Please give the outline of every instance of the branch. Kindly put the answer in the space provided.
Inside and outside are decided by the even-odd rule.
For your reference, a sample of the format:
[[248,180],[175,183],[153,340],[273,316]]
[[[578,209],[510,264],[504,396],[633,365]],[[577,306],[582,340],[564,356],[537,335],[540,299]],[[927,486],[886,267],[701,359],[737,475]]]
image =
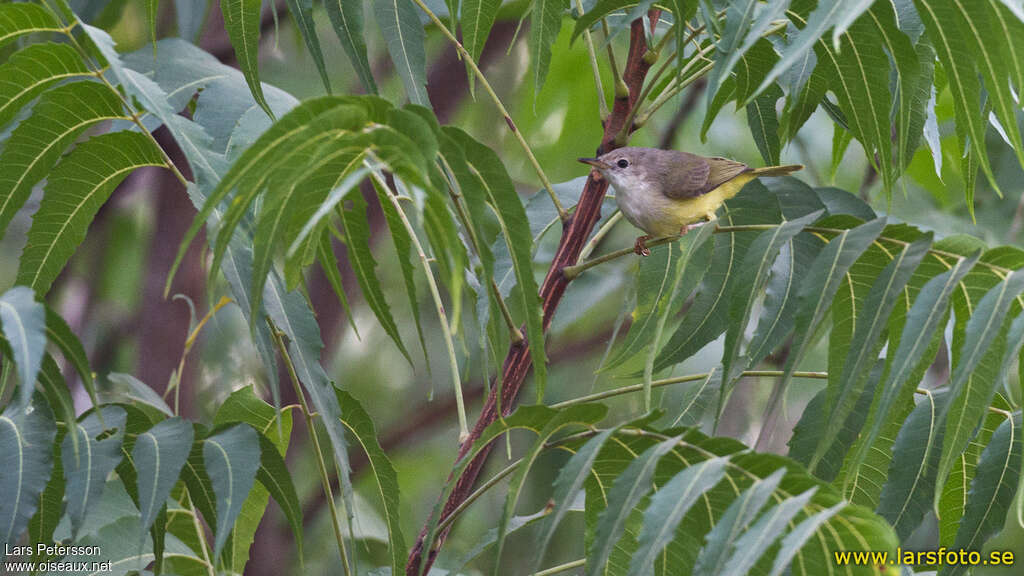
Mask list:
[[[609,183],[592,171],[587,180],[575,211],[564,220],[561,240],[540,290],[543,314],[543,328],[547,330],[570,280],[562,274],[562,268],[575,264],[600,215],[600,208]],[[493,386],[475,425],[467,438],[460,445],[456,461],[465,456],[486,428],[498,418],[498,392],[503,415],[510,413],[532,365],[527,340],[510,345],[503,365],[501,385]],[[611,114],[604,126],[604,133],[597,153],[603,153],[618,147],[615,140],[631,111],[636,106],[650,65],[643,57],[647,50],[642,20],[632,22],[629,53],[623,75],[623,81],[629,89],[627,94],[616,94]],[[420,533],[411,551],[406,567],[406,575],[414,576],[428,571],[452,527],[439,531],[435,542],[425,543],[430,526],[429,520]],[[459,478],[448,477],[456,483],[442,510],[441,521],[450,515],[470,494],[490,451],[490,445],[474,458]],[[650,22],[657,22],[660,10],[651,10]],[[424,548],[428,549],[427,556],[423,557]]]

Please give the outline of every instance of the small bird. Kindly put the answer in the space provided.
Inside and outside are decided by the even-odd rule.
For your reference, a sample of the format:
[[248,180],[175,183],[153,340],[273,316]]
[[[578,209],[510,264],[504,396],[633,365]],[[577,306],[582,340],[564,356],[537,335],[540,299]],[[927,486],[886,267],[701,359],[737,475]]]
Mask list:
[[724,201],[735,196],[744,185],[759,176],[782,176],[802,169],[803,165],[789,165],[766,167],[754,169],[743,163],[719,157],[704,157],[687,152],[638,147],[625,147],[606,153],[595,158],[579,158],[578,160],[591,166],[610,182],[615,191],[618,207],[627,220],[647,234],[637,238],[634,249],[638,255],[650,255],[645,243],[651,237],[685,235],[693,223],[703,219],[714,220],[716,211]]

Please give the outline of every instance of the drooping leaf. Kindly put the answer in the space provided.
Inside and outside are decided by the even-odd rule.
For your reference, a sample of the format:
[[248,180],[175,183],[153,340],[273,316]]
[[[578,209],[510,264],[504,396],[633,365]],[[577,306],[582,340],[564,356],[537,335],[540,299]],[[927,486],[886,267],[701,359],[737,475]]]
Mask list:
[[344,49],[364,88],[371,94],[377,94],[377,87],[368,63],[367,52],[364,36],[364,29],[363,2],[359,0],[326,0],[325,6],[336,34]]
[[405,540],[401,530],[399,505],[400,499],[398,477],[388,457],[380,446],[372,419],[359,402],[347,392],[335,389],[343,417],[342,421],[360,443],[367,455],[384,510],[388,529],[388,541],[392,573],[401,573],[406,557]]
[[[502,4],[501,0],[462,0],[460,18],[463,44],[473,60],[478,61],[497,16],[498,10]],[[467,67],[470,85],[473,86],[475,78],[471,70]]]
[[322,82],[327,92],[331,93],[331,88],[327,73],[323,55],[313,19],[313,0],[286,0],[288,8],[297,25],[303,39],[321,77]]
[[52,444],[57,431],[47,405],[38,397],[29,407],[21,408],[10,404],[0,417],[0,490],[5,496],[0,502],[0,563],[5,558],[8,547],[14,545],[36,511],[40,496],[47,484],[53,464]]
[[817,488],[811,488],[800,494],[789,498],[770,509],[741,537],[737,540],[734,552],[722,572],[723,576],[739,576],[748,573],[759,559],[782,534],[784,527],[807,505]]
[[[85,77],[91,74],[79,55],[70,44],[41,43],[31,45],[15,53],[0,66],[0,127],[7,125],[17,114],[22,107],[53,84],[65,79]],[[28,3],[4,4],[0,8],[7,8],[15,6],[35,6]]]
[[216,525],[213,530],[215,538],[214,549],[214,556],[218,557],[247,496],[251,490],[260,462],[260,448],[258,434],[248,425],[237,425],[203,440],[203,454],[206,471],[209,476],[216,499]]
[[25,248],[20,259],[17,282],[31,287],[40,294],[45,294],[67,261],[84,238],[89,224],[99,209],[120,182],[135,169],[145,166],[164,166],[164,159],[151,139],[136,132],[116,132],[95,137],[77,147],[48,175],[43,200],[34,216]]
[[71,82],[48,91],[33,108],[32,114],[18,125],[0,154],[0,235],[28,199],[34,186],[46,177],[68,147],[89,127],[106,120],[127,119],[117,94],[99,82]]
[[0,295],[0,327],[10,349],[21,385],[16,405],[22,409],[28,408],[45,351],[46,344],[45,319],[45,307],[35,300],[35,295],[32,290],[22,286],[17,286]]
[[259,80],[258,65],[258,53],[260,34],[260,16],[262,4],[261,0],[220,0],[220,6],[225,29],[234,48],[237,61],[244,75],[254,99],[269,116],[273,117],[273,113],[267,103]]
[[822,524],[826,522],[848,505],[844,502],[840,502],[805,519],[788,533],[781,541],[780,548],[775,557],[770,576],[778,576],[783,575],[795,556],[804,545],[820,528]]
[[[67,513],[71,522],[73,534],[77,534],[89,510],[97,505],[108,475],[122,459],[121,444],[125,429],[126,415],[122,408],[115,406],[106,406],[102,408],[103,420],[102,424],[95,411],[89,415],[71,431],[65,437],[62,443],[62,469],[67,482],[65,493],[67,501]],[[78,435],[82,449],[77,455],[73,449],[72,434]]]
[[48,341],[52,343],[58,347],[66,360],[74,367],[95,406],[99,404],[98,397],[93,376],[85,350],[78,338],[59,314],[50,307],[46,305],[46,333]]
[[137,436],[131,456],[137,474],[139,506],[141,514],[141,535],[147,533],[162,509],[175,484],[192,448],[193,428],[188,422],[179,418],[168,418]]
[[771,87],[756,97],[746,106],[747,118],[753,137],[762,157],[767,165],[778,165],[780,161],[781,143],[779,139],[779,124],[776,112],[776,101],[783,96],[781,89],[776,84]]
[[568,0],[534,0],[531,16],[530,35],[528,43],[533,77],[535,94],[539,93],[547,76],[552,54],[551,49],[557,39],[561,29],[563,15],[568,5]]
[[418,10],[410,0],[383,0],[373,3],[375,17],[386,42],[387,49],[395,68],[405,87],[410,102],[429,107],[430,103],[425,87],[426,81],[424,41],[425,37],[424,31],[419,19]]

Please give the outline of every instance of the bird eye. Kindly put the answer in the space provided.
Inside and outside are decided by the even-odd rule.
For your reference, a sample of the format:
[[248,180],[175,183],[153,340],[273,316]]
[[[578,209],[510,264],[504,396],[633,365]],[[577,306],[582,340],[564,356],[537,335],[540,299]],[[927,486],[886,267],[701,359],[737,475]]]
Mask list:
[[617,166],[620,168],[625,168],[629,166],[629,164],[628,160],[624,159],[619,159],[617,162]]

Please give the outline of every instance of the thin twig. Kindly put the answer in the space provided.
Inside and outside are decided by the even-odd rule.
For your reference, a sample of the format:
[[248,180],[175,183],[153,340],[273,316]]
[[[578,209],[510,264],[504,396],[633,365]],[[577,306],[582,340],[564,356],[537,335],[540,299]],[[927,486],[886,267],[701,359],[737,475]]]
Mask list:
[[552,567],[537,572],[532,576],[549,576],[567,571],[576,568],[585,566],[586,562],[586,558],[582,558]]
[[[590,61],[596,89],[601,120],[603,121],[610,113],[607,105],[606,98],[601,79],[599,67],[592,37],[589,28],[583,31],[584,40]],[[574,0],[579,17],[583,15],[585,11],[581,0]]]

